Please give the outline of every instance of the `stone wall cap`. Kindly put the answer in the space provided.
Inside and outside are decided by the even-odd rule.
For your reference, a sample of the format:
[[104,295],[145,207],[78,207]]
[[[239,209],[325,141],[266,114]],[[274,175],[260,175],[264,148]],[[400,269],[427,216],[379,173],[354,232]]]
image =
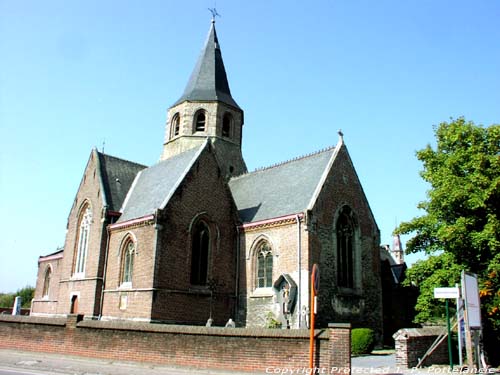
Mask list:
[[40,317],[29,316],[13,315],[0,315],[0,322],[9,322],[14,323],[33,324],[50,325],[59,326],[66,326],[66,318],[62,318]]
[[344,329],[349,328],[350,330],[351,326],[351,323],[329,323],[328,326],[328,328],[342,328]]
[[442,334],[446,331],[445,327],[441,326],[427,326],[429,327],[417,328],[403,328],[394,333],[393,338],[396,340],[402,340],[407,339],[413,337],[422,337],[437,336]]
[[[84,320],[77,324],[77,328],[100,329],[134,331],[140,331],[164,333],[177,334],[222,336],[231,337],[244,337],[294,339],[309,339],[309,330],[303,329],[298,330],[255,328],[234,328],[214,327],[161,324],[142,322],[112,321],[102,321]],[[327,330],[317,329],[314,333],[318,339],[328,339],[329,335]]]

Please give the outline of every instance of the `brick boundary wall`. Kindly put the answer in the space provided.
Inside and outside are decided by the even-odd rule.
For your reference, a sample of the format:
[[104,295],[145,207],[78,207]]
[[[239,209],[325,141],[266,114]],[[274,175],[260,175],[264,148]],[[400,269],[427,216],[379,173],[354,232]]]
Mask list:
[[[13,349],[117,360],[147,362],[175,366],[245,371],[262,371],[279,368],[302,369],[308,367],[309,355],[309,331],[303,330],[225,328],[155,324],[130,322],[82,320],[82,315],[68,315],[67,318],[53,318],[10,316],[0,316],[0,349]],[[351,368],[350,349],[350,324],[330,324],[328,328],[316,330],[316,344],[315,367],[324,368],[326,372],[342,374],[349,373]]]
[[[446,329],[442,327],[427,327],[423,328],[406,328],[398,330],[393,336],[395,341],[396,357],[396,364],[401,367],[412,368],[418,364],[420,358],[422,358],[437,338]],[[445,364],[449,363],[448,355],[447,340],[444,340],[423,363],[423,366],[428,366],[434,364]]]

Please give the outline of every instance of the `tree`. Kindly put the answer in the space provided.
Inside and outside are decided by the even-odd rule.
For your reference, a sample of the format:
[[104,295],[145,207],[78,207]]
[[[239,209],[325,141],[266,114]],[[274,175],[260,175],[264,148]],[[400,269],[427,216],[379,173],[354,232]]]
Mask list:
[[416,153],[417,157],[423,164],[422,178],[431,185],[426,199],[417,206],[426,213],[402,224],[396,229],[396,233],[414,235],[407,243],[407,253],[424,252],[432,256],[427,260],[417,265],[409,273],[415,275],[422,272],[420,283],[421,293],[417,303],[418,319],[428,318],[432,311],[428,288],[447,285],[436,285],[436,280],[444,284],[443,273],[447,272],[450,278],[455,281],[457,277],[455,273],[463,269],[479,274],[482,302],[484,309],[483,321],[487,321],[489,326],[498,329],[497,336],[500,331],[500,156],[500,125],[495,124],[488,127],[480,126],[461,118],[445,122],[434,128],[437,144],[435,149],[429,145]]
[[26,287],[19,289],[14,293],[0,294],[0,307],[12,308],[14,304],[15,299],[16,295],[22,297],[22,308],[29,308],[31,305],[31,301],[34,296],[35,288],[30,286],[26,286]]

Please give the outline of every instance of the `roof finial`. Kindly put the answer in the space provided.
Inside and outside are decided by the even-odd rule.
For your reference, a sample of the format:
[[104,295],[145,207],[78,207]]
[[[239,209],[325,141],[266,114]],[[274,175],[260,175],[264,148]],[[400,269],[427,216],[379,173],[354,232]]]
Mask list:
[[344,143],[344,139],[343,137],[344,135],[341,129],[340,128],[338,132],[339,138],[339,142]]
[[215,21],[215,17],[217,16],[221,17],[221,15],[217,12],[216,8],[216,4],[215,3],[214,8],[208,8],[208,9],[212,14],[212,19],[211,21],[214,25]]

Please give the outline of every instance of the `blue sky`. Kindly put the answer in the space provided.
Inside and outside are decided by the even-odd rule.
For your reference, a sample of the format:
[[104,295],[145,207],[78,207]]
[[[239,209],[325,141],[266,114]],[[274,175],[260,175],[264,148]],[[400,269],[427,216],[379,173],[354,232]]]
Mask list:
[[[426,186],[419,177],[421,166],[414,153],[434,141],[433,125],[461,115],[484,126],[500,122],[500,1],[416,0],[245,1],[217,0],[217,30],[233,96],[245,112],[243,153],[250,170],[303,155],[336,144],[340,128],[381,231],[382,243],[390,243],[395,224],[418,215],[416,204],[425,198]],[[91,149],[105,144],[105,153],[150,165],[158,160],[162,147],[167,108],[180,97],[205,40],[210,24],[209,9],[215,1],[52,1],[0,0],[0,292],[9,292],[35,282],[38,255],[54,252],[64,241],[67,217]]]

